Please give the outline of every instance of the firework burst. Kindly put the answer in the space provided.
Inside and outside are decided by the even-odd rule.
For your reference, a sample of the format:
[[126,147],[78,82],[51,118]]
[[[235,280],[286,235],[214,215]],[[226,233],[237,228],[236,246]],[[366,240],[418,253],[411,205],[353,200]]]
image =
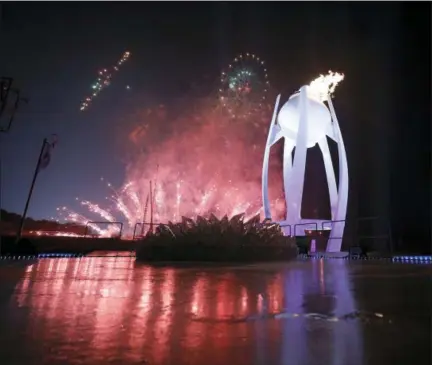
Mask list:
[[267,102],[266,98],[270,87],[267,71],[264,60],[252,53],[245,53],[235,57],[225,70],[222,71],[220,76],[219,99],[223,107],[227,110],[231,117],[237,118],[249,119],[258,113],[266,106]]
[[99,70],[97,78],[91,87],[91,94],[86,97],[84,101],[81,102],[80,109],[81,111],[85,111],[89,107],[92,102],[104,89],[110,85],[114,73],[118,72],[121,66],[128,60],[130,56],[130,52],[125,52],[121,57],[116,63],[116,64],[109,68],[104,68]]
[[[107,222],[104,227],[91,223],[87,225],[99,235],[108,237],[119,231],[117,226],[108,222],[123,221],[130,235],[133,231],[136,223],[150,221],[149,198],[153,197],[153,213],[154,221],[163,223],[180,221],[183,217],[207,216],[212,213],[219,217],[245,212],[247,216],[253,216],[261,212],[261,164],[267,126],[269,116],[265,110],[250,117],[250,123],[236,122],[219,108],[215,107],[214,98],[191,102],[188,108],[184,108],[184,101],[180,112],[160,106],[152,109],[146,108],[134,114],[134,126],[127,136],[129,145],[136,148],[127,166],[125,183],[120,189],[114,190],[111,184],[106,184],[111,193],[107,198],[107,209],[87,200],[80,200],[80,204],[88,212],[84,215],[63,207],[58,210],[66,220],[82,224],[95,220]],[[283,199],[278,198],[281,194],[281,184],[273,184],[274,210],[282,215],[285,209]],[[153,181],[153,191],[150,195],[149,181]],[[273,170],[280,171],[279,165]],[[275,158],[275,164],[280,164]]]

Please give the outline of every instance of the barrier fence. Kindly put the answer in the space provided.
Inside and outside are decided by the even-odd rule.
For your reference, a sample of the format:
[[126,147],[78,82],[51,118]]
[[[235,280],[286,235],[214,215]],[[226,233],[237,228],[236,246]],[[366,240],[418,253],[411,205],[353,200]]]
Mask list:
[[314,229],[309,229],[309,231],[313,231],[317,232],[318,230],[318,224],[315,222],[306,222],[308,223],[304,223],[296,224],[294,226],[294,236],[297,236],[297,229],[298,227],[309,226],[313,225],[316,228]]
[[[145,229],[146,223],[137,222],[134,226],[133,234],[132,239],[134,240],[141,237],[145,236],[146,232],[147,232]],[[149,224],[149,228],[150,230],[150,226]],[[138,229],[138,233],[137,231]]]
[[[326,237],[322,231],[328,232],[338,224],[347,223],[347,220],[331,220],[319,222],[310,222],[298,223],[293,225],[287,224],[280,224],[287,236],[294,237],[298,234],[301,228],[306,232],[305,236],[310,238],[319,237],[324,240],[339,239],[343,239],[351,241],[349,245],[345,245],[345,249],[350,251],[350,256],[360,256],[364,254],[363,248],[366,241],[374,241],[371,245],[374,251],[380,251],[376,249],[381,240],[385,242],[385,245],[380,247],[388,252],[392,257],[394,252],[390,223],[387,218],[376,216],[371,216],[367,217],[360,217],[354,220],[351,233],[345,227],[345,232],[344,237]],[[109,226],[117,226],[118,230],[114,234],[113,238],[121,239],[123,234],[124,223],[119,221],[115,222],[101,221],[88,221],[85,226],[84,237],[100,237],[100,235],[94,233],[94,227],[102,225]],[[169,228],[167,224],[158,222],[149,223],[145,222],[137,222],[134,226],[132,239],[137,240],[141,239],[151,230],[162,225]],[[76,256],[65,254],[54,254],[61,257]],[[406,260],[405,256],[399,260]],[[277,223],[273,222],[268,225],[273,225]],[[259,224],[267,224],[263,222]],[[82,255],[75,255],[78,257]]]
[[291,225],[287,224],[283,225],[282,223],[280,226],[282,228],[289,228],[289,232],[288,236],[291,237],[292,237],[292,230]]
[[[365,244],[365,241],[373,241],[376,249],[384,249],[391,253],[393,252],[393,244],[390,223],[387,218],[376,216],[371,216],[367,217],[360,217],[355,220],[354,232],[350,235],[346,234],[342,237],[328,237],[327,240],[351,239],[351,247],[358,247]],[[314,226],[314,228],[306,229],[308,237],[318,237],[322,235],[322,231],[330,231],[337,224],[346,223],[346,220],[330,220],[321,222],[320,229],[318,229],[318,222],[308,222],[291,225],[289,224],[281,224],[280,226],[285,232],[288,231],[288,236],[293,237],[297,236],[298,232],[298,227],[310,226]],[[370,229],[361,228],[361,223],[366,222],[374,224],[381,223],[381,230],[374,227],[369,227]],[[381,240],[385,241],[384,247],[380,247],[378,244]],[[377,231],[381,231],[381,233],[376,233]]]
[[[328,237],[327,240],[336,239],[349,239],[351,242],[350,247],[357,247],[361,245],[366,241],[373,240],[375,245],[377,241],[382,240],[386,241],[384,248],[390,252],[393,252],[393,245],[389,219],[377,216],[371,216],[369,217],[360,217],[355,220],[354,231],[352,235],[344,234],[344,237]],[[305,232],[304,236],[313,237],[322,236],[322,231],[330,231],[335,225],[339,224],[346,223],[346,220],[323,221],[320,225],[316,222],[310,222],[298,223],[293,225],[287,224],[279,224],[285,234],[290,237],[296,237],[298,234],[303,235],[300,231],[302,228]],[[92,233],[92,226],[108,225],[112,226],[114,225],[118,226],[118,233],[110,237],[122,239],[124,223],[119,221],[118,222],[98,221],[88,221],[85,226],[84,237],[97,237],[100,235]],[[134,226],[132,240],[142,239],[149,231],[158,226],[167,224],[158,222],[137,222]],[[379,230],[375,228],[379,222],[383,223],[384,227],[379,234],[375,233]],[[361,227],[363,223],[368,223],[372,225],[368,230]]]

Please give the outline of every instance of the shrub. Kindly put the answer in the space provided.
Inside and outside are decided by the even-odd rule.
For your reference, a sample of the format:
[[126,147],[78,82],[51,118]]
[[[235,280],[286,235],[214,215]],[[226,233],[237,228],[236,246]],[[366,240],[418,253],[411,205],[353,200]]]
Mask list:
[[294,240],[284,236],[278,224],[270,223],[261,223],[258,215],[245,222],[243,213],[234,216],[230,219],[225,215],[221,220],[212,214],[208,219],[200,216],[195,220],[183,217],[180,223],[161,224],[157,226],[154,233],[150,233],[142,240],[137,251],[137,259],[149,260],[208,261],[254,261],[283,259],[297,255],[297,249]]

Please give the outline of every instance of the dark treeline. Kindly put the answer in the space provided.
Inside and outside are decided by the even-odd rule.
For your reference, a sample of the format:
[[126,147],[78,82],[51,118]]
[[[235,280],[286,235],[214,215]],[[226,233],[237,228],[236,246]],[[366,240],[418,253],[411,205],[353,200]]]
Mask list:
[[[30,217],[26,218],[24,226],[24,232],[35,231],[43,231],[49,234],[49,232],[65,232],[79,234],[84,234],[85,230],[85,226],[80,225],[72,223],[66,223],[62,224],[55,221],[45,220],[35,220]],[[15,235],[19,227],[21,220],[21,215],[14,213],[1,209],[0,231],[1,235]]]

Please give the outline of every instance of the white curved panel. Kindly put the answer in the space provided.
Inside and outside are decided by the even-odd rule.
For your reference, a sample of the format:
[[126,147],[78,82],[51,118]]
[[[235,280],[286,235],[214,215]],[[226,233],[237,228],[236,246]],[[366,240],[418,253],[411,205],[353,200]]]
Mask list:
[[327,140],[325,137],[318,142],[318,143],[323,156],[323,160],[325,168],[326,175],[328,186],[329,194],[331,209],[331,219],[334,220],[337,207],[338,199],[338,194],[336,184],[335,174],[331,157]]
[[304,181],[305,169],[307,150],[308,118],[306,87],[302,87],[300,91],[300,97],[298,106],[300,119],[299,124],[299,128],[295,144],[295,152],[292,170],[288,176],[284,175],[284,182],[287,205],[287,220],[296,224],[301,219],[300,215]]
[[292,172],[293,163],[292,158],[292,152],[295,145],[294,141],[290,139],[286,138],[285,138],[284,142],[283,165],[283,174],[284,192],[285,196],[286,206],[287,208],[289,205],[289,196],[290,188],[289,183]]
[[334,221],[343,221],[333,223],[327,247],[327,252],[336,252],[340,251],[342,243],[342,239],[344,231],[347,208],[348,194],[349,183],[348,176],[348,168],[346,152],[342,136],[331,98],[329,98],[328,103],[333,122],[335,138],[338,145],[339,165],[339,178],[338,201],[335,213]]
[[270,151],[272,139],[274,136],[275,124],[280,98],[280,94],[276,97],[276,101],[271,123],[270,125],[269,132],[265,149],[264,154],[262,174],[262,197],[263,201],[264,215],[266,219],[271,219],[271,214],[269,198],[268,193],[268,171]]

